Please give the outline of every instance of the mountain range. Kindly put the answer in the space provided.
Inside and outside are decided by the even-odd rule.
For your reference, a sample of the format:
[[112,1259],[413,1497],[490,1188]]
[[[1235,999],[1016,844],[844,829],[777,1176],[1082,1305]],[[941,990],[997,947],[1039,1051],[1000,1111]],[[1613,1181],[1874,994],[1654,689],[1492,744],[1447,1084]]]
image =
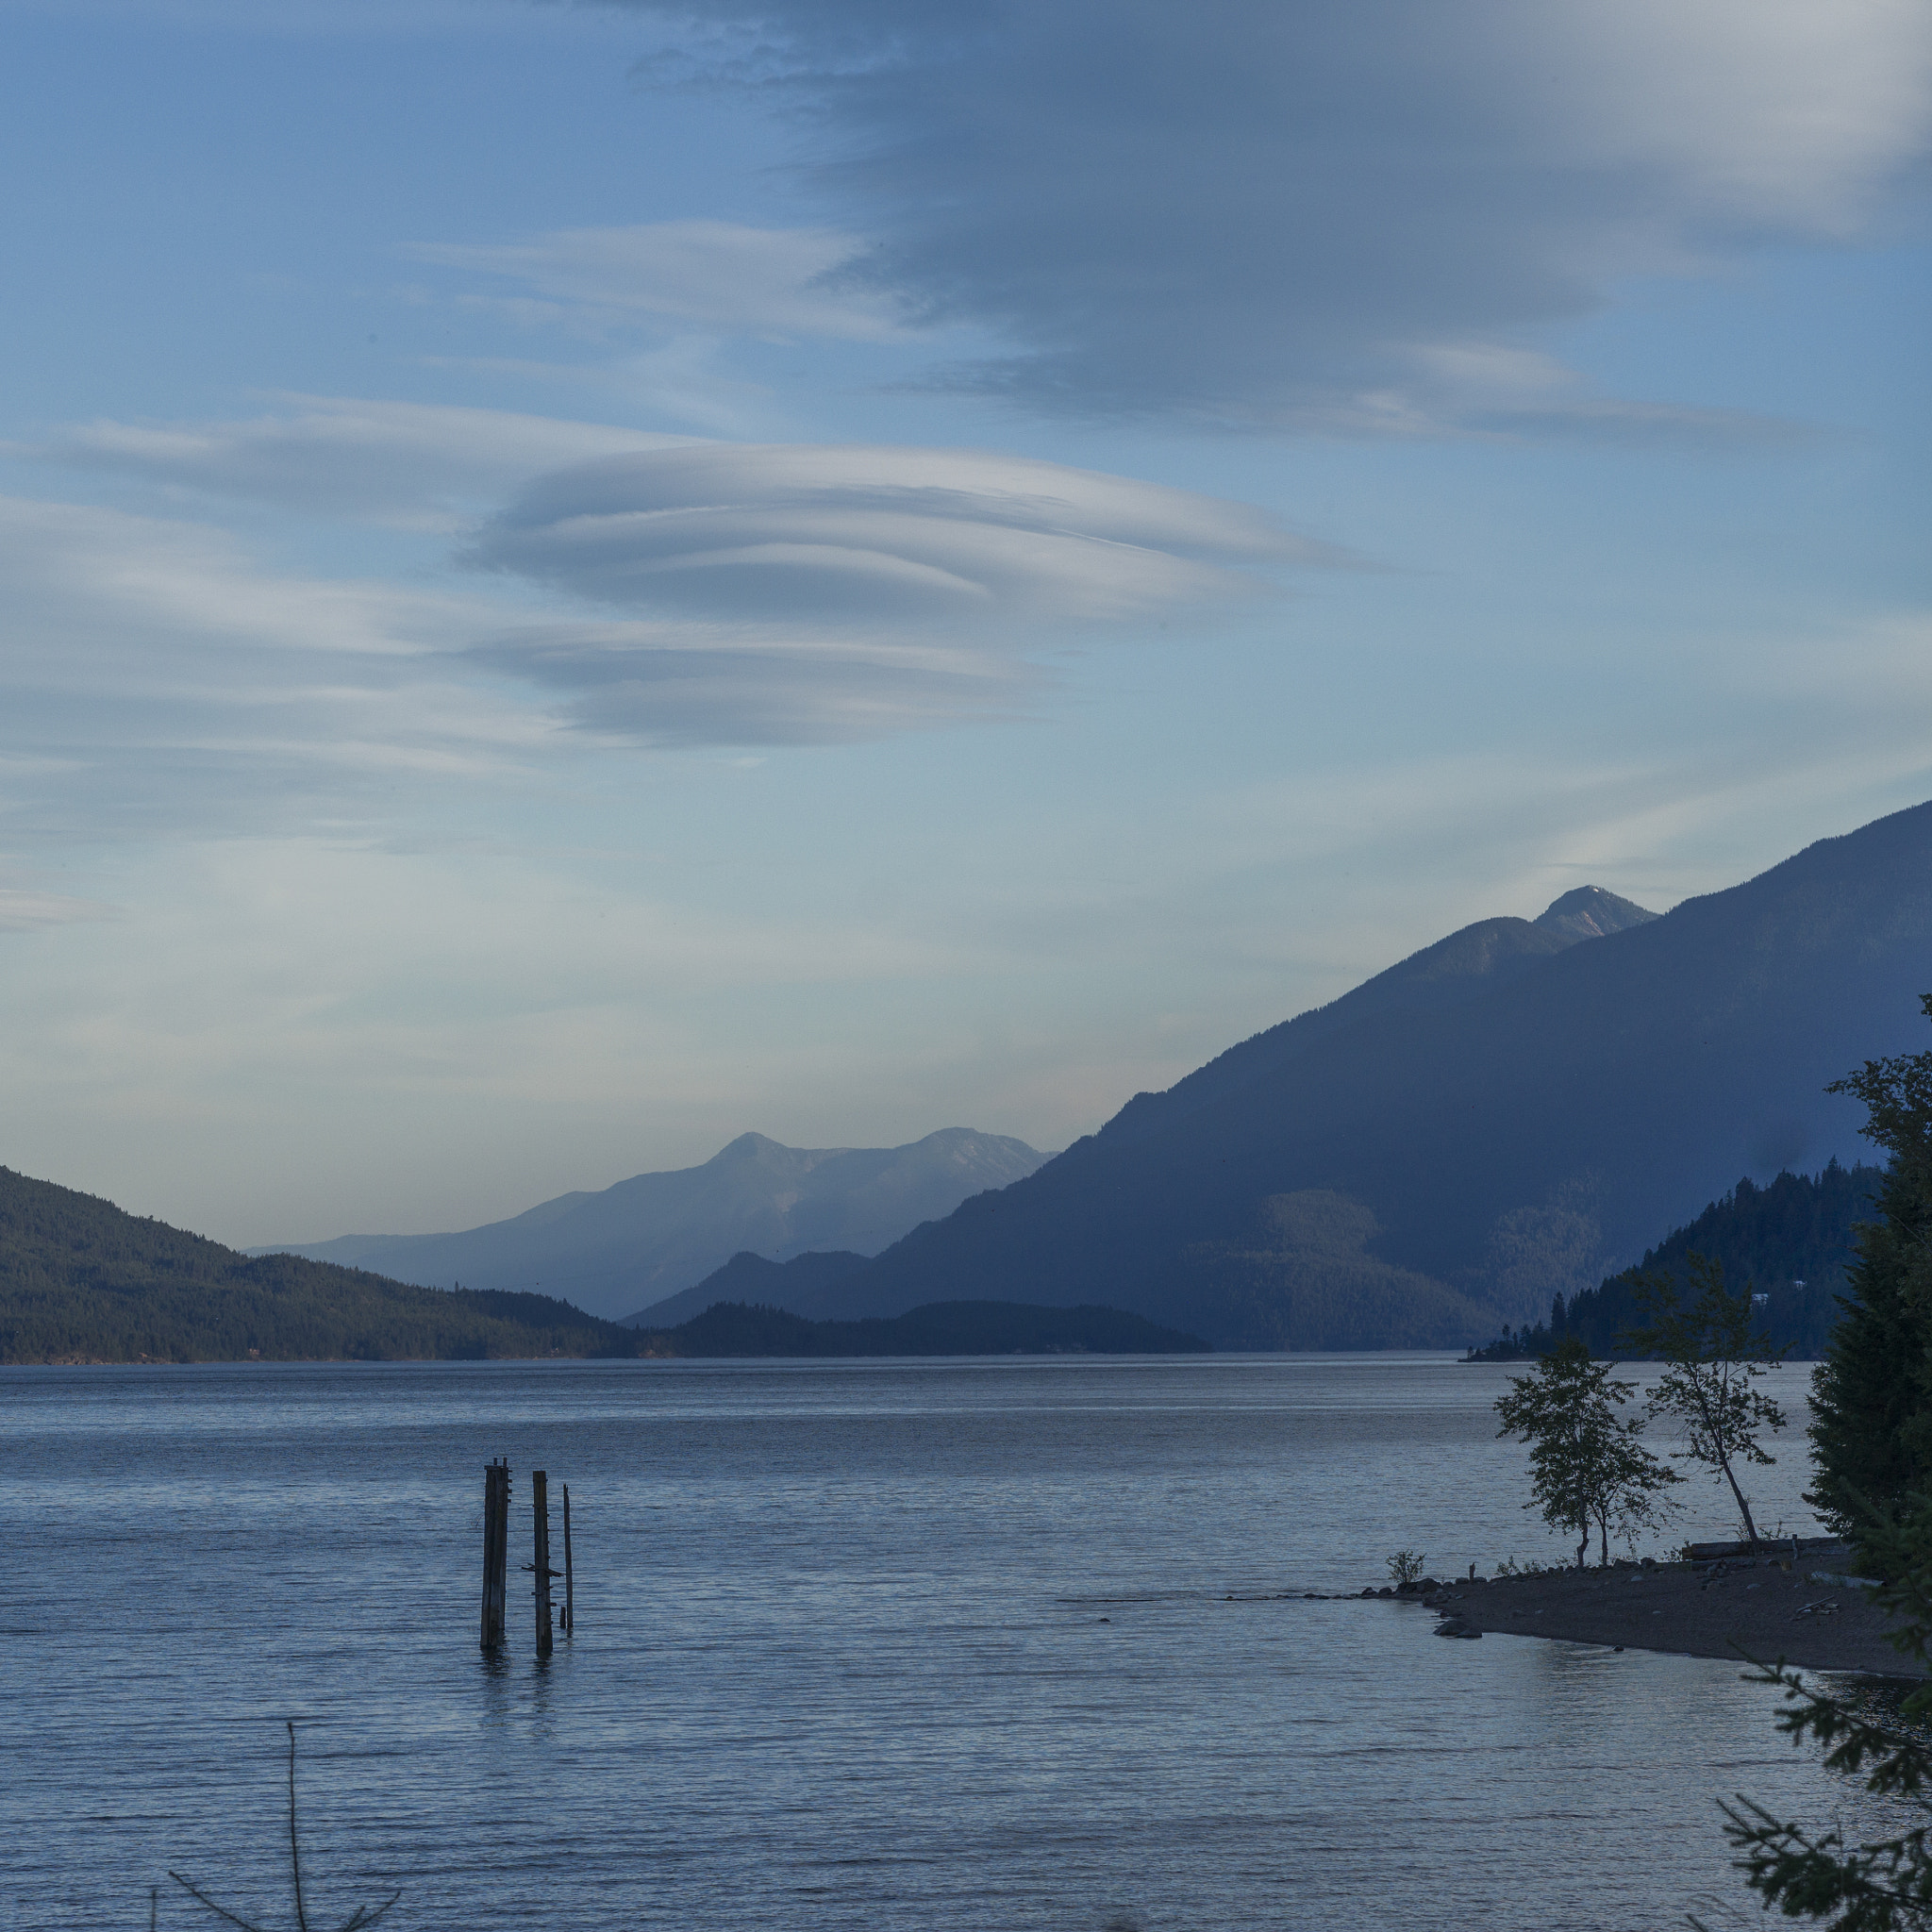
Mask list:
[[984,1300],[916,1308],[891,1320],[814,1323],[783,1311],[721,1300],[687,1321],[642,1329],[615,1324],[538,1292],[425,1287],[280,1252],[250,1257],[157,1220],[131,1216],[110,1202],[0,1168],[0,1365],[282,1361],[999,1355],[1195,1352],[1207,1342],[1109,1307],[1041,1308]]
[[850,1319],[975,1293],[1046,1305],[1101,1301],[1192,1330],[1227,1348],[1435,1344],[1547,1310],[1552,1294],[1592,1287],[1745,1174],[1856,1157],[1862,1109],[1824,1086],[1866,1058],[1926,1046],[1917,995],[1932,981],[1932,804],[1819,842],[1743,885],[1685,901],[1661,918],[1592,888],[1566,894],[1537,920],[1491,920],[1461,929],[1335,1002],[1249,1039],[1163,1093],[1137,1095],[1106,1125],[1008,1188],[967,1201],[838,1281],[808,1312]]
[[873,1256],[918,1224],[943,1217],[973,1193],[1006,1186],[1036,1170],[1046,1156],[1010,1138],[949,1127],[898,1148],[791,1148],[755,1133],[742,1135],[699,1167],[637,1175],[600,1191],[565,1193],[507,1220],[455,1233],[407,1236],[352,1235],[313,1243],[276,1243],[251,1254],[288,1253],[425,1286],[543,1292],[602,1317],[621,1318],[647,1309],[651,1326],[669,1326],[698,1313],[719,1295],[668,1309],[658,1304],[703,1280],[741,1250],[782,1260],[808,1250],[834,1248]]
[[1552,1296],[1592,1289],[1745,1176],[1857,1158],[1861,1109],[1824,1088],[1864,1058],[1923,1047],[1918,994],[1932,981],[1932,804],[1819,842],[1755,878],[1657,914],[1595,886],[1567,891],[1536,919],[1492,918],[1460,928],[1337,999],[1241,1041],[1163,1092],[1137,1094],[1102,1128],[1049,1159],[1020,1143],[952,1129],[900,1150],[793,1150],[747,1135],[702,1167],[559,1199],[467,1235],[341,1241],[294,1250],[416,1281],[536,1289],[650,1327],[676,1324],[719,1299],[754,1300],[818,1320],[893,1317],[924,1304],[989,1298],[1057,1307],[1104,1303],[1237,1348],[1461,1346],[1548,1311]]

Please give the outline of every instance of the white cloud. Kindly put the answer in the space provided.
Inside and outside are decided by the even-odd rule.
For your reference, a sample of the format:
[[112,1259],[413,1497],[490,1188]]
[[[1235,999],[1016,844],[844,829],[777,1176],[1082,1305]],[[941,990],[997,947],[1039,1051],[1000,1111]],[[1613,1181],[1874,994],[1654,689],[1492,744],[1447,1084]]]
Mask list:
[[454,34],[496,38],[585,33],[587,9],[569,6],[531,5],[528,0],[0,0],[0,12],[53,14],[66,24],[75,19],[192,32],[225,31],[265,38],[325,39],[357,38],[383,39]]
[[1452,358],[1541,347],[1552,328],[1605,307],[1632,275],[1707,272],[1764,243],[1841,242],[1860,234],[1924,159],[1932,135],[1932,12],[1915,0],[1619,0],[1554,8],[1542,0],[1366,0],[1340,8],[1239,0],[1202,12],[1154,0],[1082,0],[1034,9],[913,0],[882,13],[867,0],[610,0],[660,22],[691,21],[689,71],[797,114],[811,142],[804,177],[868,247],[832,284],[896,300],[908,323],[993,330],[1014,353],[956,369],[947,380],[1055,412],[1174,415],[1261,425],[1441,433],[1464,425],[1731,439],[1763,427],[1724,416],[1577,395],[1497,397],[1491,382],[1460,389]]
[[[1036,658],[1057,625],[1131,625],[1165,610],[1266,591],[1254,567],[1332,560],[1252,508],[1132,480],[985,452],[693,444],[589,425],[466,411],[333,403],[241,425],[93,425],[46,445],[151,479],[430,524],[425,500],[467,470],[473,489],[558,452],[624,451],[541,475],[479,535],[473,559],[494,568],[460,592],[263,568],[232,535],[203,523],[83,506],[0,498],[0,574],[10,592],[0,617],[0,829],[138,823],[205,827],[266,798],[277,823],[297,827],[365,810],[383,785],[503,780],[590,734],[640,744],[824,744],[1017,715],[1051,686]],[[581,599],[619,607],[625,620],[586,619]]]
[[502,607],[483,599],[262,569],[227,535],[204,525],[87,507],[0,499],[0,575],[9,592],[0,615],[0,834],[72,837],[118,831],[147,835],[221,824],[306,824],[364,811],[403,778],[505,777],[537,753],[557,729],[545,716],[488,689],[455,654],[503,622]]
[[570,723],[597,733],[652,744],[767,745],[855,742],[965,723],[1012,719],[1050,683],[1038,667],[996,650],[685,622],[681,624],[572,625],[513,632],[472,650],[471,660],[558,694]]
[[1924,151],[1932,111],[1932,23],[1916,0],[1618,0],[1618,5],[1567,8],[1556,19],[1527,0],[1519,0],[1516,19],[1528,45],[1558,52],[1563,63],[1541,96],[1541,125],[1557,156],[1595,168],[1644,170],[1671,184],[1679,203],[1673,212],[1689,225],[1742,224],[1784,233],[1840,239],[1857,233],[1891,175]]
[[777,229],[694,220],[642,225],[566,230],[513,244],[419,243],[407,251],[415,260],[515,281],[543,299],[502,298],[514,318],[600,329],[642,319],[681,331],[777,338],[818,337],[875,341],[901,334],[894,302],[874,292],[828,288],[827,279],[862,251],[859,239],[828,229]]
[[23,933],[79,923],[89,923],[116,918],[117,909],[104,902],[29,888],[0,885],[0,933]]
[[[182,646],[210,655],[231,647],[274,653],[289,662],[352,658],[365,660],[416,656],[458,641],[462,625],[478,621],[479,603],[376,583],[326,581],[258,571],[226,534],[203,526],[96,508],[0,498],[0,569],[11,591],[4,617],[8,669],[14,677],[90,686],[104,653],[112,654],[129,678],[169,675]],[[56,625],[37,621],[36,615],[58,605],[63,620]],[[158,638],[171,639],[175,654],[154,649]]]
[[501,501],[503,495],[538,471],[621,452],[680,446],[691,439],[497,410],[360,399],[287,396],[278,411],[242,421],[134,424],[106,420],[70,426],[38,445],[14,446],[13,453],[133,477],[167,488],[415,528],[446,530]]
[[894,447],[711,444],[608,458],[540,479],[483,531],[471,555],[475,563],[642,616],[643,622],[525,628],[477,648],[475,660],[569,695],[571,720],[592,729],[657,741],[819,742],[863,739],[959,720],[1013,716],[1046,682],[1027,658],[1057,625],[1132,625],[1174,609],[1253,597],[1273,587],[1253,567],[1341,560],[1251,508],[1141,482],[997,453]]
[[1007,624],[1017,618],[1130,621],[1176,606],[1256,593],[1261,583],[1234,565],[1339,562],[1338,554],[1292,534],[1255,508],[1169,488],[998,453],[895,447],[718,444],[617,458],[562,472],[533,486],[480,537],[475,560],[630,609],[770,622]]

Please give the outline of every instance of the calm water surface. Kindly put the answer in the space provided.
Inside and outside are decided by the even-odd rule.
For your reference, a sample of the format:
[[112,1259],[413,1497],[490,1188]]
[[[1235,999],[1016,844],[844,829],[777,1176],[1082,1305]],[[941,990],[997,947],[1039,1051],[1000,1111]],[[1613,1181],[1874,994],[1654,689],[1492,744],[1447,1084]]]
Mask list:
[[[172,1864],[265,1924],[289,1924],[279,1857],[281,1719],[299,1716],[311,1891],[335,1925],[386,1879],[405,1887],[397,1928],[946,1928],[1635,1927],[1764,1923],[1728,1871],[1713,1797],[1740,1789],[1798,1816],[1883,1823],[1774,1735],[1767,1698],[1727,1664],[1507,1638],[1445,1643],[1410,1606],[1257,1598],[1379,1582],[1392,1549],[1422,1548],[1439,1574],[1552,1552],[1522,1501],[1521,1450],[1495,1441],[1490,1407],[1507,1373],[1424,1356],[742,1364],[473,1364],[0,1371],[0,1619],[8,1656],[0,1851],[7,1924],[26,1928],[144,1926],[148,1889]],[[529,1557],[528,1470],[572,1486],[580,1627],[539,1665],[525,1579],[512,1572],[512,1645],[500,1662],[476,1649],[482,1464],[501,1454],[514,1465],[513,1561]],[[1798,1441],[1757,1486],[1762,1520],[1809,1529]],[[1700,1487],[1688,1529],[1724,1533],[1721,1498]],[[162,1899],[162,1925],[212,1924],[190,1901]]]

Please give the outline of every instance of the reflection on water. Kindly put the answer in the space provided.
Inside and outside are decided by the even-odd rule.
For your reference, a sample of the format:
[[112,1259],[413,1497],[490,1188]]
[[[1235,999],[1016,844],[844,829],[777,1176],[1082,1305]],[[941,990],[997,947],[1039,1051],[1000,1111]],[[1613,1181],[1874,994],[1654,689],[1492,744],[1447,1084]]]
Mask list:
[[[1284,1596],[1378,1581],[1391,1550],[1422,1547],[1441,1574],[1552,1551],[1521,1502],[1521,1449],[1495,1440],[1489,1407],[1508,1372],[1430,1357],[1217,1357],[1171,1360],[396,1366],[1,1371],[0,1521],[10,1554],[0,1600],[10,1659],[4,1899],[22,1928],[138,1924],[164,1867],[192,1865],[242,1910],[283,1911],[281,1720],[301,1713],[308,1851],[325,1904],[404,1884],[395,1926],[907,1928],[1406,1926],[1599,1927],[1762,1923],[1730,1873],[1712,1798],[1740,1789],[1807,1818],[1846,1807],[1846,1792],[1773,1731],[1773,1697],[1725,1664],[1507,1639],[1443,1644],[1412,1607]],[[530,1654],[528,1470],[572,1484],[579,1628],[543,1667]],[[509,1654],[476,1651],[483,1464],[500,1454],[515,1466]],[[1808,1528],[1796,1456],[1759,1485],[1760,1520]],[[1777,1394],[1801,1409],[1804,1372],[1784,1370]],[[1690,1531],[1726,1526],[1714,1491]]]

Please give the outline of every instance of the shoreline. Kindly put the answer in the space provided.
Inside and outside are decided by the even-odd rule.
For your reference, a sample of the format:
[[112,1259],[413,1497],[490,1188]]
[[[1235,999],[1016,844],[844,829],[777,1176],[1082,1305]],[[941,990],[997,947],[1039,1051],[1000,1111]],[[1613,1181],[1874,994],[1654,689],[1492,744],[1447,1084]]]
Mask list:
[[1521,1576],[1445,1581],[1396,1594],[1393,1600],[1416,1602],[1441,1618],[1434,1635],[1469,1638],[1500,1634],[1708,1657],[1907,1679],[1924,1678],[1928,1673],[1887,1640],[1895,1624],[1873,1605],[1866,1588],[1844,1579],[1851,1558],[1837,1541],[1808,1540],[1793,1554],[1767,1545],[1757,1555],[1707,1562],[1613,1563],[1607,1569],[1548,1571]]

